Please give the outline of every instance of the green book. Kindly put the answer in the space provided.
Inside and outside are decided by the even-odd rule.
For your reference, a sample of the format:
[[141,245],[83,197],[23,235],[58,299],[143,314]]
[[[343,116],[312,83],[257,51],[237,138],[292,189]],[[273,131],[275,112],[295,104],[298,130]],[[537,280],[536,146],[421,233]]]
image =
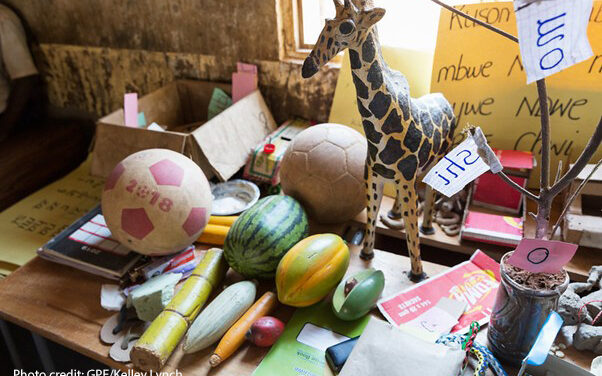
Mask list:
[[252,376],[297,376],[301,375],[308,376],[323,376],[326,367],[325,350],[331,346],[361,334],[369,319],[369,315],[354,321],[344,321],[337,318],[332,311],[330,301],[326,300],[313,306],[298,309],[287,324],[283,333],[279,339],[273,346],[254,372]]

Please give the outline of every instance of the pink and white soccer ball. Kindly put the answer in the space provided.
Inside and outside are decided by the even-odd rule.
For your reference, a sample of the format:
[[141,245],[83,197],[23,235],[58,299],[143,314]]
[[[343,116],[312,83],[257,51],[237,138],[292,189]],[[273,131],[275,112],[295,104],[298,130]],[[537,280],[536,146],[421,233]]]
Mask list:
[[164,149],[148,149],[130,155],[118,164],[107,179],[102,196],[102,210],[106,223],[114,238],[133,250],[146,255],[164,255],[178,251],[192,244],[199,236],[207,224],[211,213],[212,197],[209,184],[200,167],[187,157],[173,151]]

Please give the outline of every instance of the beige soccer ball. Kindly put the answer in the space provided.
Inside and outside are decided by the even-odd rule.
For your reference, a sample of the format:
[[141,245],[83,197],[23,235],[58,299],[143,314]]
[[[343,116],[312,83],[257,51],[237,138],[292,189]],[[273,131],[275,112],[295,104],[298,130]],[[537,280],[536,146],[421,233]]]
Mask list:
[[199,236],[208,222],[212,205],[212,197],[209,184],[200,167],[187,157],[173,151],[164,149],[148,149],[133,154],[127,157],[116,166],[106,181],[101,202],[102,210],[107,226],[115,239],[133,250],[143,254],[152,256],[169,254],[180,250],[192,244]]
[[364,179],[364,168],[367,150],[366,140],[363,135],[349,127],[338,124],[327,123],[313,126],[298,134],[286,151],[281,162],[280,175],[281,185],[284,192],[298,200],[303,206],[311,218],[321,223],[342,223],[353,218],[364,209],[366,202],[366,195]]

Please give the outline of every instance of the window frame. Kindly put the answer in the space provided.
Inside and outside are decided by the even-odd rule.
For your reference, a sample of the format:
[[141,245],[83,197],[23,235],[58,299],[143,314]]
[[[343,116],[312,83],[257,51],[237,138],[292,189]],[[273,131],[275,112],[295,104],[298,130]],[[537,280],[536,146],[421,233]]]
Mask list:
[[[298,60],[305,59],[309,54],[315,45],[308,43],[304,40],[303,27],[303,0],[281,0],[282,28],[283,50],[283,54],[282,58],[286,60]],[[337,66],[340,66],[343,54],[341,53],[330,61],[329,65],[333,63]],[[315,0],[304,0],[306,1],[317,1]]]

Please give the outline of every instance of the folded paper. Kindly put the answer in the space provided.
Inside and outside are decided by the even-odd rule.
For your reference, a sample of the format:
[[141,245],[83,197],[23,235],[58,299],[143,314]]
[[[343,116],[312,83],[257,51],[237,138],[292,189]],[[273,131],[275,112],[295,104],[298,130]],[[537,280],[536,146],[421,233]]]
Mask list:
[[476,143],[472,137],[467,137],[464,141],[450,152],[428,172],[422,181],[449,198],[464,188],[465,186],[490,169],[489,165],[480,157]]

